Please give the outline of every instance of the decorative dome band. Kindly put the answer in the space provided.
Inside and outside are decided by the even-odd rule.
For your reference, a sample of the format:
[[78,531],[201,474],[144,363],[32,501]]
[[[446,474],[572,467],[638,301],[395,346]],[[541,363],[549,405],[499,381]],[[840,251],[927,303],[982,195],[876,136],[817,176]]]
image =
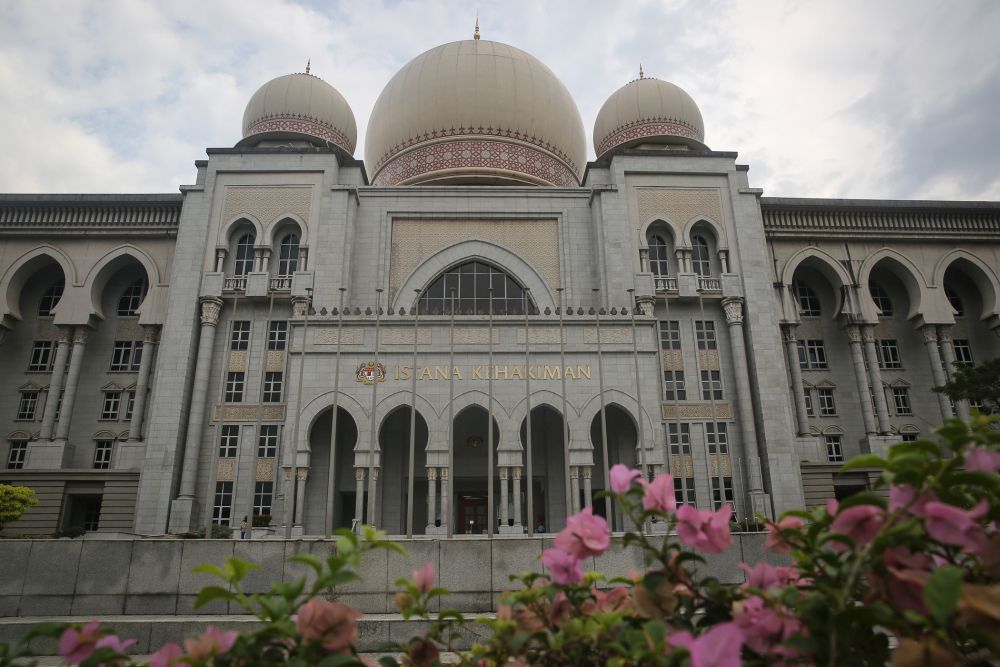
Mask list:
[[635,140],[648,137],[663,136],[675,136],[687,138],[702,143],[704,138],[701,134],[687,124],[681,123],[673,119],[646,119],[623,126],[615,130],[606,137],[596,149],[596,153],[599,159],[612,149]]
[[340,131],[327,125],[314,120],[301,117],[283,116],[273,116],[257,121],[248,127],[245,133],[245,138],[253,135],[274,132],[286,132],[302,134],[317,137],[337,146],[349,154],[353,154],[355,147],[353,143]]

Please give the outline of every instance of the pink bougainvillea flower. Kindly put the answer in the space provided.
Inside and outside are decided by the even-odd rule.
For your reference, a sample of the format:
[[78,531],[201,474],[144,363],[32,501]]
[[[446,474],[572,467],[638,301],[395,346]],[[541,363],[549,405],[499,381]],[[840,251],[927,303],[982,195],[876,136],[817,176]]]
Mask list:
[[931,501],[937,500],[936,494],[932,491],[928,491],[924,493],[918,498],[914,499],[916,493],[912,486],[904,484],[890,486],[889,503],[889,510],[895,512],[909,505],[908,513],[917,516],[923,516],[926,504]]
[[332,653],[347,651],[357,639],[357,630],[356,621],[363,614],[343,604],[312,598],[299,608],[295,621],[299,633],[305,641],[319,641],[325,650]]
[[62,634],[58,643],[58,652],[65,660],[66,664],[75,664],[87,659],[95,651],[98,640],[101,638],[99,621],[94,620],[84,625],[82,629],[68,628]]
[[[837,513],[831,525],[831,531],[845,536],[851,539],[856,546],[862,546],[872,540],[885,522],[885,512],[879,507],[872,505],[856,505]],[[836,542],[831,545],[836,550],[843,551],[848,548],[842,543]]]
[[796,530],[801,529],[805,525],[803,520],[796,516],[785,516],[776,523],[768,523],[768,533],[765,543],[765,548],[776,553],[787,554],[791,546],[782,534],[783,530]]
[[641,477],[642,475],[641,471],[629,468],[623,464],[617,464],[611,467],[609,475],[611,490],[616,494],[622,494],[627,492],[631,486],[633,481]]
[[412,572],[411,576],[414,583],[418,590],[425,593],[430,591],[434,586],[436,576],[434,567],[432,563],[428,562],[422,567]]
[[748,647],[762,656],[779,656],[785,658],[792,658],[798,654],[795,650],[781,644],[802,630],[803,624],[783,606],[769,607],[761,597],[753,596],[747,600],[737,603],[734,610],[734,621],[742,631],[745,642]]
[[788,585],[799,581],[799,572],[795,567],[774,566],[762,561],[751,567],[744,563],[740,563],[739,567],[747,573],[747,580],[743,587],[752,587],[766,591],[773,588],[783,588]]
[[741,667],[741,648],[744,641],[743,633],[734,622],[716,625],[696,639],[689,633],[685,631],[677,632],[668,636],[667,640],[670,645],[687,648],[691,656],[690,661],[691,667]]
[[966,510],[941,502],[928,502],[925,509],[925,528],[931,537],[943,543],[961,547],[966,553],[979,554],[986,552],[988,541],[983,527],[977,521],[988,513],[988,502],[984,499],[971,509]]
[[683,543],[693,548],[710,553],[720,553],[730,546],[732,542],[729,526],[729,522],[732,512],[732,507],[728,503],[715,512],[698,509],[690,505],[682,505],[677,511],[676,515],[678,520],[677,529],[678,535]]
[[580,560],[571,554],[557,547],[545,550],[541,557],[541,562],[550,570],[554,582],[561,585],[568,585],[577,583],[583,580],[583,572]]
[[908,548],[900,546],[887,548],[882,557],[888,574],[885,580],[887,602],[898,611],[912,610],[926,615],[927,610],[923,595],[923,590],[932,568],[932,560],[923,554],[911,552]]
[[123,640],[115,635],[105,635],[98,640],[95,648],[110,648],[119,653],[124,654],[127,648],[137,643],[136,639]]
[[193,661],[204,661],[214,655],[219,655],[227,653],[235,643],[239,635],[238,631],[221,631],[213,626],[208,626],[205,633],[196,638],[189,638],[184,640],[184,645],[187,656]]
[[606,521],[603,517],[594,515],[592,507],[587,507],[580,512],[567,518],[566,526],[556,537],[554,542],[555,546],[579,559],[601,555],[610,547],[610,530]]
[[560,591],[553,599],[548,611],[548,622],[550,627],[558,627],[568,620],[571,616],[573,611],[573,605],[565,593]]
[[165,644],[150,657],[150,667],[169,667],[177,663],[176,661],[183,655],[183,651],[179,645],[172,642]]
[[967,450],[965,457],[965,469],[971,471],[980,471],[988,473],[995,474],[1000,470],[1000,452],[978,447],[972,447]]
[[676,498],[673,477],[668,474],[660,474],[655,477],[652,482],[641,482],[644,488],[643,507],[647,510],[655,510],[666,513],[673,512],[676,508]]

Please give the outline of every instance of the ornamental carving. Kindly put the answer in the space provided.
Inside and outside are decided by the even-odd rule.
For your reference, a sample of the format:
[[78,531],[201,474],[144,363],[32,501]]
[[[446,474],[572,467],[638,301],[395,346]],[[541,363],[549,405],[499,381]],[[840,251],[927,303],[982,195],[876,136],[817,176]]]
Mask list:
[[217,462],[217,466],[216,481],[234,481],[235,477],[235,468],[236,458],[220,458]]
[[797,325],[793,324],[782,324],[781,329],[783,342],[788,343],[796,343],[796,333]]
[[[381,333],[381,344],[386,345],[413,345],[414,341],[414,330],[411,326],[410,328],[391,328],[383,329]],[[417,345],[430,345],[432,342],[432,331],[428,328],[422,328],[418,330],[417,339]]]
[[[535,328],[528,327],[529,335],[531,344],[559,344],[560,340],[560,331],[558,327],[542,326]],[[517,344],[524,345],[526,337],[524,328],[517,329]]]
[[863,340],[861,332],[860,327],[856,326],[847,326],[845,330],[847,334],[849,342],[853,344],[860,344]]
[[[711,476],[719,476],[720,475],[729,477],[733,476],[731,457],[727,454],[720,455],[714,454],[709,454],[709,466]],[[721,459],[721,473],[719,470],[720,457]]]
[[678,476],[688,478],[694,477],[694,468],[692,456],[688,454],[678,456],[674,454],[671,458],[672,465],[675,477]]
[[270,372],[281,372],[284,370],[285,362],[285,353],[282,351],[274,350],[266,351],[265,364],[265,371]]
[[921,328],[921,332],[925,343],[935,343],[938,341],[936,327],[931,325],[926,325]]
[[698,350],[698,355],[699,369],[716,371],[720,370],[719,354],[719,350]]
[[[453,330],[452,341],[455,345],[465,344],[474,345],[472,344],[485,345],[489,343],[489,329],[485,327],[461,327]],[[493,333],[493,344],[496,345],[500,343],[500,331],[494,328]]]
[[202,324],[206,324],[212,326],[217,326],[223,303],[221,299],[210,297],[201,299],[201,320]]
[[669,371],[683,370],[683,350],[666,350],[662,352],[663,369]]
[[159,341],[160,325],[142,325],[143,335],[142,337],[144,345],[151,345],[155,344]]
[[296,477],[297,481],[302,482],[307,481],[309,469],[307,468],[297,468],[296,473]]
[[[630,328],[626,327],[620,327],[608,326],[600,328],[600,342],[603,344],[632,344],[632,332]],[[584,344],[597,344],[597,326],[584,329]]]
[[437,467],[427,467],[427,476],[428,480],[433,481],[437,479]]
[[[55,333],[55,338],[58,343],[64,343],[68,344],[72,341],[73,327],[65,326],[57,326]],[[7,330],[4,328],[0,328],[0,333]],[[39,338],[46,338],[40,335]]]
[[348,345],[359,345],[363,343],[363,330],[359,328],[351,328],[339,330],[337,328],[327,327],[315,329],[313,335],[313,344],[318,345],[336,345],[339,339],[341,344]]
[[938,340],[942,343],[950,345],[953,344],[953,337],[952,333],[951,326],[938,326]]
[[[658,218],[669,220],[675,224],[678,229],[692,219],[706,216],[721,224],[723,219],[721,200],[719,190],[715,188],[680,188],[658,187],[641,187],[637,189],[639,222],[643,224],[648,221]],[[689,243],[689,239],[683,239],[685,244]]]
[[355,480],[359,482],[365,480],[365,468],[359,467],[355,467]]
[[275,459],[271,458],[263,458],[256,461],[256,481],[270,481],[274,480],[275,474]]
[[[261,411],[261,406],[254,404],[230,404],[225,406],[224,421],[229,422],[244,422],[257,420],[259,410],[261,420],[269,422],[283,422],[285,418],[285,405],[271,404],[264,405]],[[212,420],[218,423],[220,416],[220,405],[214,405],[212,415]]]
[[711,403],[682,403],[675,407],[672,403],[661,403],[661,411],[662,419],[666,421],[678,419],[685,421],[694,421],[708,419],[725,420],[732,419],[732,408],[729,402],[715,402],[715,413],[713,418]]
[[312,186],[227,186],[222,214],[222,222],[225,223],[242,215],[252,215],[265,226],[276,220],[279,216],[294,214],[308,223],[311,215],[312,195]]
[[742,325],[744,320],[743,311],[743,303],[742,299],[736,298],[727,298],[722,301],[722,303],[727,323],[731,325]]
[[308,312],[309,306],[309,300],[306,298],[295,298],[292,303],[292,316],[298,318],[304,318]]
[[74,332],[73,343],[76,345],[84,345],[87,343],[90,333],[89,327],[80,326],[75,328]]
[[360,363],[357,368],[356,375],[356,382],[367,385],[373,385],[385,381],[386,377],[386,368],[381,362],[369,361]]
[[677,119],[657,117],[633,122],[617,128],[602,141],[595,151],[597,155],[603,157],[605,153],[616,147],[634,140],[648,137],[671,136],[683,137],[702,142],[703,138],[692,126]]
[[247,361],[247,350],[231,350],[229,353],[228,366],[227,370],[237,372],[243,371],[246,367]]
[[287,132],[303,134],[321,138],[335,145],[351,155],[355,149],[354,142],[350,141],[341,131],[331,125],[316,120],[290,117],[274,116],[259,121],[250,126],[245,133],[245,136],[274,132]]

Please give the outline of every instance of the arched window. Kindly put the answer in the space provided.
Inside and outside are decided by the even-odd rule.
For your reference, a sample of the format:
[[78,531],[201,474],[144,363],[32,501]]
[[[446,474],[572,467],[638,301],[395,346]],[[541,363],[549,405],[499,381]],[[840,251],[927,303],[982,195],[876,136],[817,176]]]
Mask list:
[[892,302],[886,290],[880,285],[876,283],[870,283],[870,294],[879,312],[879,316],[885,318],[892,317],[894,312]]
[[137,310],[144,299],[147,291],[147,283],[145,278],[140,278],[129,285],[123,293],[119,300],[117,311],[118,316],[138,316]]
[[298,269],[299,247],[299,238],[297,234],[289,233],[282,238],[280,243],[279,250],[278,277],[291,277]]
[[695,234],[692,239],[692,267],[694,272],[700,276],[711,276],[711,262],[708,241],[700,234]]
[[647,243],[649,255],[649,261],[650,269],[655,276],[669,276],[669,246],[661,235],[656,233],[650,233],[647,237]]
[[802,317],[817,317],[821,316],[821,306],[818,296],[814,290],[806,284],[799,281],[795,281],[793,287],[796,298],[798,302],[799,314]]
[[64,278],[60,278],[57,282],[52,285],[43,295],[40,301],[38,312],[38,316],[52,316],[54,309],[58,303],[63,293],[65,284]]
[[237,242],[235,255],[234,268],[234,276],[245,276],[252,270],[254,261],[254,248],[255,236],[252,232],[248,232],[240,236]]
[[950,286],[946,284],[944,287],[945,294],[954,312],[954,317],[960,318],[964,317],[964,304],[961,298],[955,290]]
[[[440,314],[450,313],[453,294],[455,314],[489,314],[491,301],[489,289],[493,287],[492,302],[493,315],[524,314],[524,291],[521,285],[501,269],[481,261],[471,261],[453,267],[438,276],[419,297],[418,306],[421,314]],[[538,313],[537,309],[529,296],[529,312]]]

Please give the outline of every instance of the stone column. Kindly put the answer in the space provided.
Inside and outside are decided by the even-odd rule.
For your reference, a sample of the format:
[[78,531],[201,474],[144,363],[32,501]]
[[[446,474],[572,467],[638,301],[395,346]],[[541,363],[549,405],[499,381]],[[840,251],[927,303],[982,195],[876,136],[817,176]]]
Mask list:
[[129,442],[137,442],[142,440],[142,429],[144,421],[145,406],[153,357],[157,341],[158,326],[143,326],[144,334],[142,352],[135,393],[135,398],[129,432]]
[[592,466],[581,466],[582,470],[584,483],[584,496],[585,506],[593,507],[592,486]]
[[436,482],[437,476],[437,468],[433,467],[427,467],[428,489],[428,497],[427,495],[428,510],[427,533],[430,534],[436,526],[437,510],[436,512],[437,490],[437,486]]
[[872,403],[869,397],[869,380],[862,347],[862,334],[859,325],[850,325],[846,327],[852,359],[861,405],[863,423],[866,434],[873,434],[877,432],[876,423]]
[[78,326],[75,330],[63,400],[55,436],[56,441],[65,444],[68,438],[81,367],[89,331],[88,327]]
[[367,517],[368,524],[374,527],[378,525],[374,517],[378,515],[381,509],[377,493],[377,485],[380,467],[372,467],[370,478],[368,481],[368,489],[369,499],[375,497],[375,502],[369,502],[369,505],[372,509],[372,516]]
[[718,255],[720,262],[721,269],[721,273],[730,273],[729,264],[728,249],[718,249]]
[[512,476],[514,514],[514,527],[516,533],[523,533],[521,496],[521,466],[511,468]]
[[862,339],[867,359],[867,367],[871,392],[874,398],[878,425],[878,432],[883,435],[889,434],[891,430],[887,406],[876,349],[874,335],[874,326],[869,324],[860,325]]
[[355,511],[355,522],[357,527],[364,523],[364,518],[363,514],[364,510],[365,479],[366,471],[365,467],[355,467],[356,488]]
[[295,516],[293,522],[293,528],[301,528],[303,522],[305,493],[305,484],[308,478],[309,468],[298,467],[295,472],[297,481],[296,490]]
[[573,465],[570,469],[571,499],[571,507],[566,510],[571,514],[577,514],[580,510],[579,503],[580,490],[579,467]]
[[441,501],[440,505],[441,519],[441,527],[444,531],[444,534],[447,534],[447,528],[451,518],[450,509],[449,472],[448,467],[442,467],[440,471],[440,485]]
[[[201,297],[201,327],[185,442],[179,494],[171,505],[170,520],[170,532],[187,532],[193,528],[195,491],[198,463],[203,437],[203,431],[207,401],[208,384],[211,372],[213,348],[217,327],[223,304],[219,297]],[[292,502],[291,498],[286,496],[286,502]]]
[[[743,298],[725,298],[722,303],[730,333],[730,346],[736,385],[736,396],[735,401],[739,414],[740,428],[743,438],[743,450],[746,456],[747,474],[749,485],[748,493],[753,512],[769,515],[770,504],[764,491],[760,457],[758,448],[755,421],[753,413],[752,397],[748,371],[743,323]],[[797,398],[802,401],[801,379]]]
[[[937,327],[933,325],[926,325],[921,328],[931,367],[932,376],[936,387],[943,386],[947,381],[940,351],[938,345]],[[942,416],[945,420],[955,416],[947,394],[935,392],[937,396]]]
[[[58,336],[56,353],[42,420],[39,436],[39,441],[51,441],[55,426],[56,416],[59,405],[59,399],[65,375],[67,360],[69,355],[73,330],[72,327],[59,326],[58,331]],[[7,330],[0,327],[0,333]]]
[[[940,343],[940,347],[947,379],[951,381],[955,372],[955,355],[953,339],[950,326],[938,326],[938,339]],[[955,404],[959,418],[968,423],[971,417],[969,402],[965,400],[958,400]]]
[[505,531],[508,526],[509,513],[508,508],[509,497],[508,488],[508,467],[500,467],[498,471],[500,483],[500,525]]
[[804,388],[801,369],[799,361],[797,343],[795,332],[797,324],[782,324],[782,331],[787,363],[789,368],[792,382],[792,390],[796,415],[797,430],[799,435],[806,435],[810,433],[808,421],[808,416],[804,392]]

